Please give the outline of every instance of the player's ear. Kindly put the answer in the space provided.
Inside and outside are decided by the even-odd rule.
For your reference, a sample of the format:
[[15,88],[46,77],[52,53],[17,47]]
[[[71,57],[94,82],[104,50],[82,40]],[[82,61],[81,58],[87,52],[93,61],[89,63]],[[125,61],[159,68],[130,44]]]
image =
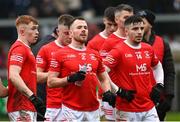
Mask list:
[[106,20],[105,16],[103,19],[103,23],[105,24]]
[[125,34],[127,37],[128,33],[128,27],[125,27]]
[[18,27],[18,32],[20,35],[24,35],[25,33],[25,27],[21,26]]
[[115,20],[114,18],[115,22],[116,23],[120,23],[118,22],[119,18],[118,20],[119,16],[115,16]]
[[72,38],[73,37],[73,33],[72,30],[69,30],[69,37]]

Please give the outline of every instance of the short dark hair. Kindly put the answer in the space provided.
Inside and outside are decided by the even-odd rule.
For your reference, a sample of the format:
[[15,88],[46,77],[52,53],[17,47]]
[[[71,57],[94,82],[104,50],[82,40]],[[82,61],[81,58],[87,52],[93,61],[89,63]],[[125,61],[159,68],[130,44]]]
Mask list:
[[115,10],[115,7],[109,6],[111,7],[107,7],[104,12],[104,18],[106,18],[110,21],[114,22],[114,18],[115,18],[114,14]]
[[78,20],[82,20],[87,21],[82,17],[74,17],[70,23],[70,27],[74,22],[74,21]]
[[129,12],[133,12],[134,11],[132,6],[131,6],[127,4],[122,4],[118,5],[115,9],[115,13],[120,12],[124,10]]
[[127,26],[131,24],[140,23],[138,22],[143,22],[142,18],[141,17],[137,15],[134,15],[129,17],[125,20],[124,25]]
[[66,14],[61,15],[58,19],[58,24],[60,25],[64,25],[69,27],[71,22],[74,18],[72,15]]

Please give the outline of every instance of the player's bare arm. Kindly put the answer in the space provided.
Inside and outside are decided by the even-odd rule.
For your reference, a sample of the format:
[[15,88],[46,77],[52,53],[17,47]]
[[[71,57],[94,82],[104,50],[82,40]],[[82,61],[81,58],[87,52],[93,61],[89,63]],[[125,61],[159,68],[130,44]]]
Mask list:
[[37,67],[37,82],[39,83],[43,83],[47,81],[48,76],[48,72],[44,72],[44,69],[43,69],[39,67]]
[[54,72],[50,71],[48,72],[48,76],[47,83],[48,87],[52,88],[59,87],[63,87],[67,85],[68,84],[67,77],[62,78],[58,78],[59,74],[59,72]]
[[33,96],[33,93],[26,85],[22,79],[20,75],[21,67],[15,65],[11,65],[10,68],[9,73],[9,77],[11,81],[18,90],[19,91],[23,94],[29,98],[32,94]]
[[108,74],[106,73],[108,72],[105,72],[98,74],[98,78],[100,81],[104,92],[105,92],[109,90],[111,91],[111,88]]

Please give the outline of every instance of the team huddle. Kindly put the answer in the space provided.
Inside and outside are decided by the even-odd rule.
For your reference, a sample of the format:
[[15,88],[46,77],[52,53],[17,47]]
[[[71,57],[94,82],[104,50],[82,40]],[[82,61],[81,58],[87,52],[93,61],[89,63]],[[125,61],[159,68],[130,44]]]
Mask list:
[[[4,87],[0,83],[0,96],[4,97],[8,95],[7,110],[10,121],[100,121],[102,117],[108,121],[164,121],[166,112],[170,110],[172,100],[174,96],[174,83],[175,71],[171,51],[168,43],[164,41],[162,37],[155,35],[153,29],[155,18],[154,13],[149,10],[142,10],[135,13],[132,7],[126,4],[121,4],[115,7],[107,7],[104,12],[103,22],[105,26],[104,30],[87,42],[88,38],[88,23],[83,17],[76,17],[66,14],[62,15],[58,18],[57,33],[57,37],[52,41],[42,46],[38,52],[36,58],[33,54],[30,46],[37,42],[39,34],[38,30],[39,26],[38,22],[34,17],[27,15],[19,16],[16,20],[16,25],[18,37],[14,44],[10,48],[8,56],[8,89]],[[46,105],[37,95],[37,84],[46,83]]]

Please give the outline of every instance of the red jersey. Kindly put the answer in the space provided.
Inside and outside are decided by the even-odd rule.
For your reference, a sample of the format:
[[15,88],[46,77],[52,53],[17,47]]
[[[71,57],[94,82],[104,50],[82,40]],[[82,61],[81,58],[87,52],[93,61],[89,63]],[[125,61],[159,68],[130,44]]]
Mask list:
[[[108,53],[109,52],[116,46],[117,46],[117,44],[122,42],[127,38],[123,37],[119,37],[118,35],[115,34],[117,33],[112,33],[106,40],[103,44],[102,48],[101,46],[100,54],[104,59]],[[116,74],[115,76],[116,72],[115,74],[116,70],[115,72],[112,68],[111,71],[108,73],[111,79],[115,84],[117,80],[116,79]]]
[[[163,39],[159,36],[155,35],[155,37],[153,45],[151,45],[153,48],[156,55],[160,61],[162,63],[164,55],[164,44]],[[155,79],[156,78],[152,77],[153,79],[152,83],[153,83],[154,86],[156,83]],[[153,73],[152,71],[152,75],[153,77]]]
[[[50,64],[52,53],[56,52],[57,51],[61,48],[64,47],[58,44],[54,41],[52,42],[51,42],[43,46],[39,51],[37,55],[36,61],[37,65],[37,67],[43,68],[46,73],[49,70]],[[52,88],[46,87],[46,91],[47,93],[46,97],[47,101],[47,108],[60,108],[61,106],[61,99],[62,101],[61,94],[61,90],[63,89],[59,88]]]
[[72,47],[68,46],[55,53],[56,54],[54,54],[51,62],[50,71],[58,72],[60,73],[60,77],[65,77],[82,69],[85,64],[87,67],[86,77],[83,81],[82,86],[78,86],[73,83],[69,83],[67,86],[63,87],[62,94],[62,103],[66,106],[70,108],[75,110],[86,111],[93,111],[98,109],[99,107],[99,103],[97,99],[96,92],[96,85],[98,81],[96,74],[103,73],[105,70],[104,66],[103,66],[101,57],[99,56],[98,52],[95,51],[90,49],[82,50],[76,49]]
[[99,52],[104,42],[107,38],[108,37],[105,37],[102,33],[102,32],[98,34],[94,37],[94,38],[89,41],[87,47],[91,49],[95,50]]
[[163,39],[159,36],[156,35],[155,38],[155,40],[152,46],[155,52],[155,53],[161,62],[162,63],[164,55],[164,44]]
[[[104,36],[102,32],[101,32],[98,34],[92,39],[88,42],[87,48],[89,48],[95,50],[99,52],[103,44],[107,38],[108,37]],[[102,90],[100,82],[97,83],[98,87],[98,92],[100,100],[102,97],[103,90]]]
[[17,40],[11,47],[9,52],[8,55],[8,93],[7,111],[10,112],[12,112],[22,110],[32,111],[36,111],[33,105],[28,98],[18,91],[16,87],[14,86],[9,78],[9,71],[10,65],[16,65],[22,68],[21,69],[20,75],[24,82],[31,91],[35,94],[36,94],[36,78],[37,78],[35,73],[36,71],[36,63],[35,58],[29,46],[25,45],[24,43]]
[[[149,96],[150,93],[152,88],[152,77],[151,73],[152,71],[152,67],[153,67],[158,64],[159,60],[158,59],[155,55],[153,50],[151,46],[145,43],[141,43],[141,48],[136,49],[131,47],[127,44],[123,42],[114,49],[113,50],[112,49],[104,62],[107,66],[116,70],[116,75],[118,80],[116,83],[117,86],[128,90],[134,90],[136,91],[135,95],[135,99],[131,102],[129,102],[126,100],[118,96],[117,99],[116,104],[116,108],[119,110],[133,112],[141,112],[150,110],[154,105],[152,101]],[[112,60],[108,60],[108,58],[110,59]]]
[[124,37],[120,37],[114,33],[112,33],[106,40],[101,47],[100,51],[100,55],[103,57],[105,57],[109,51],[111,51],[119,42],[123,42],[126,38]]

